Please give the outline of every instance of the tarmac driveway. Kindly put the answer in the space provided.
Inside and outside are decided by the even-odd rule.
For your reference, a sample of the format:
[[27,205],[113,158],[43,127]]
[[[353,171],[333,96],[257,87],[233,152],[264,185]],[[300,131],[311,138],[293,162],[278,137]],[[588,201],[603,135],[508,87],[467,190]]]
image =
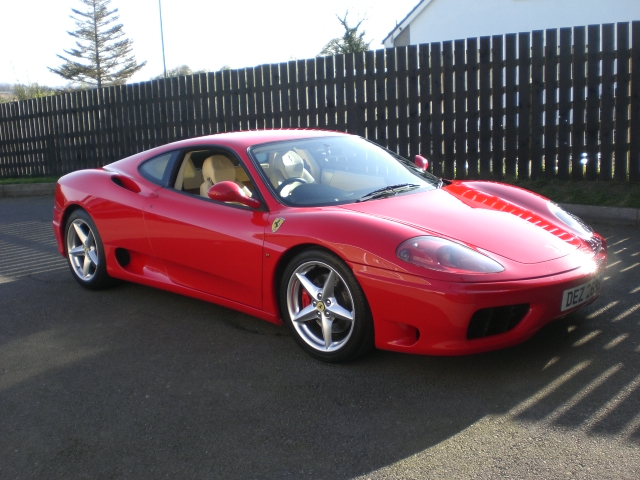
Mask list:
[[640,478],[640,230],[636,227],[596,225],[610,243],[610,264],[601,298],[579,313],[547,326],[528,342],[506,350],[468,357],[440,358],[376,352],[352,364],[333,366],[314,361],[300,350],[285,329],[218,306],[126,282],[107,291],[91,292],[79,288],[56,251],[50,224],[52,204],[51,197],[0,199],[0,478],[375,478],[468,478],[511,477],[568,478]]

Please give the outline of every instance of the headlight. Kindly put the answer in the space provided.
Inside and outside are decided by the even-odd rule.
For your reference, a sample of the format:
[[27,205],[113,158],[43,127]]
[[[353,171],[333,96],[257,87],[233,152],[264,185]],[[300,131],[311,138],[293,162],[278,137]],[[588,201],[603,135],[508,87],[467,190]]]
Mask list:
[[415,265],[433,270],[455,273],[498,273],[504,271],[504,267],[490,258],[478,252],[460,244],[434,236],[420,236],[405,241],[396,250],[397,257],[402,260]]
[[588,238],[592,236],[593,229],[589,226],[578,217],[564,210],[558,205],[552,202],[548,202],[548,207],[552,214],[563,223],[582,235]]

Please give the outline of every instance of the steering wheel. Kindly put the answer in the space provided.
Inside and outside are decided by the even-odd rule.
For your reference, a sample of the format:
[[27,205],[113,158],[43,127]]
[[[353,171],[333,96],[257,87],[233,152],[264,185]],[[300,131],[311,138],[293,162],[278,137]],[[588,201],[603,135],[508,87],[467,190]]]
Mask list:
[[304,178],[298,177],[292,177],[287,179],[282,183],[280,184],[276,190],[276,194],[277,194],[282,197],[284,196],[288,196],[293,189],[293,187],[286,195],[282,195],[282,190],[283,192],[284,188],[294,183],[304,184],[308,183]]

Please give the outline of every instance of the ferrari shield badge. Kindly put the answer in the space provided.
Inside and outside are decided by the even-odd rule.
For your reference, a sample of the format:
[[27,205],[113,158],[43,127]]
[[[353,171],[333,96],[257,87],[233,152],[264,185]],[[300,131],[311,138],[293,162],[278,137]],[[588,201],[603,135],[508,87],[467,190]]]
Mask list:
[[272,229],[273,234],[274,233],[278,230],[285,220],[284,218],[277,218],[273,221],[271,229]]

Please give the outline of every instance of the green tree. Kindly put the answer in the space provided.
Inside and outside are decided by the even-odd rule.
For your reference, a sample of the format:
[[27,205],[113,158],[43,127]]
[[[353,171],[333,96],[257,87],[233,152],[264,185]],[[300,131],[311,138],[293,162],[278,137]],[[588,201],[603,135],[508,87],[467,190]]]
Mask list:
[[13,93],[16,100],[24,100],[43,97],[54,95],[57,94],[55,90],[49,87],[40,85],[36,82],[25,84],[17,84],[13,86]]
[[56,55],[65,62],[58,68],[48,67],[50,71],[59,75],[66,79],[84,86],[94,86],[99,88],[103,86],[125,83],[131,76],[145,66],[146,62],[138,64],[132,52],[132,41],[124,37],[123,25],[115,23],[119,18],[118,9],[109,10],[108,6],[112,0],[79,0],[87,7],[86,11],[72,10],[76,16],[71,15],[78,29],[67,33],[76,39],[76,48],[64,51],[70,58],[60,55]]
[[58,93],[56,90],[46,86],[41,85],[36,82],[31,82],[26,84],[18,83],[12,85],[8,84],[0,84],[0,103],[24,100],[37,98],[54,95]]
[[369,50],[369,46],[371,42],[364,41],[365,31],[359,32],[357,31],[366,18],[361,19],[354,27],[350,27],[347,20],[348,14],[348,9],[343,18],[336,16],[342,25],[345,31],[342,37],[334,38],[326,44],[318,56],[332,55],[362,52]]

